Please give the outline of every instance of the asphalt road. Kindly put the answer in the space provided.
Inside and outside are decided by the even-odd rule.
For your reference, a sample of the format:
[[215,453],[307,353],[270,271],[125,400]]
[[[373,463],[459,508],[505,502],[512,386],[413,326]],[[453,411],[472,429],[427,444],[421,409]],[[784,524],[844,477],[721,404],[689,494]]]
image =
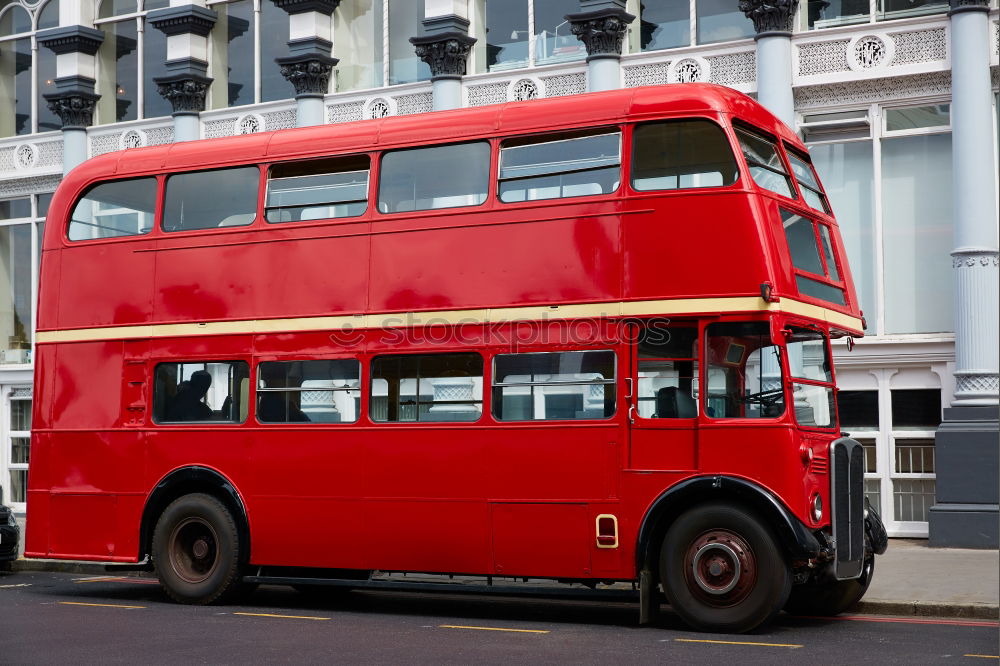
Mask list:
[[376,591],[350,592],[337,598],[312,598],[286,587],[262,586],[241,605],[196,607],[170,603],[153,579],[26,572],[0,576],[0,664],[183,663],[231,664],[325,662],[360,664],[428,663],[481,664],[542,663],[602,664],[723,662],[843,664],[998,663],[998,622],[868,616],[850,616],[831,620],[796,618],[782,614],[770,626],[751,634],[735,636],[692,632],[667,608],[655,627],[638,628],[636,607],[629,603],[508,598],[492,596]]

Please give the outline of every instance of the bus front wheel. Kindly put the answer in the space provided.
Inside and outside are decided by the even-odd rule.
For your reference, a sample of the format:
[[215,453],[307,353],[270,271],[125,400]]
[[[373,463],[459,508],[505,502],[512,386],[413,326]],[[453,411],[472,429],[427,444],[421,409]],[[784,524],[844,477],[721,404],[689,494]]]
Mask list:
[[238,527],[229,510],[218,499],[206,494],[197,493],[183,496],[172,502],[161,515],[154,530],[152,545],[153,561],[161,585],[169,596],[176,601],[189,604],[207,604],[231,598],[240,587],[240,560]]
[[820,582],[812,581],[793,587],[785,608],[786,612],[795,615],[820,616],[835,616],[850,609],[858,603],[867,591],[870,584],[874,568],[874,554],[868,554],[864,562],[861,576],[856,579],[839,581],[831,580]]
[[668,602],[682,619],[698,630],[721,632],[746,632],[764,623],[783,607],[790,591],[791,578],[785,559],[768,527],[753,515],[734,506],[722,503],[713,503],[697,507],[681,515],[667,531],[660,554],[660,577]]

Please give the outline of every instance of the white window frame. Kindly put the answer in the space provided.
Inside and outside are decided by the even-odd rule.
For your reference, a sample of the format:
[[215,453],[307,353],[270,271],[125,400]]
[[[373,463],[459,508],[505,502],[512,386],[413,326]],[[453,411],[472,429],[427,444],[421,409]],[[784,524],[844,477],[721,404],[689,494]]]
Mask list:
[[[11,473],[15,471],[28,471],[29,463],[14,463],[12,453],[12,442],[15,437],[31,439],[31,431],[12,430],[11,416],[12,412],[12,401],[25,401],[30,402],[33,398],[31,385],[10,385],[3,390],[3,406],[4,416],[2,425],[3,431],[3,449],[0,458],[3,473],[0,482],[4,489],[4,502],[16,512],[23,513],[26,507],[26,502],[13,501],[13,486]],[[25,484],[25,494],[28,488]]]

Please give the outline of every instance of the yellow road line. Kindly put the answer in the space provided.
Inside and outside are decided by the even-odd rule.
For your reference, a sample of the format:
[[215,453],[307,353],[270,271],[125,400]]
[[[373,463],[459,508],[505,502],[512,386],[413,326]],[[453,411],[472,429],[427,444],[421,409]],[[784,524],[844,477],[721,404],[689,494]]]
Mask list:
[[699,639],[694,639],[674,638],[674,642],[703,643],[734,645],[743,645],[752,646],[775,647],[800,648],[804,645],[796,644],[781,644],[773,643],[751,642],[728,641]]
[[273,614],[256,613],[238,612],[234,612],[233,615],[259,617],[290,619],[318,620],[323,621],[329,620],[332,618],[326,617],[300,616]]
[[453,625],[439,625],[440,628],[477,630],[494,631],[506,632],[523,633],[546,634],[551,632],[547,630],[520,629],[489,627]]
[[965,654],[964,657],[977,658],[1000,659],[1000,655],[992,655],[970,654]]
[[129,609],[142,609],[146,608],[145,606],[123,605],[76,602],[59,601],[58,604],[80,606],[116,608]]

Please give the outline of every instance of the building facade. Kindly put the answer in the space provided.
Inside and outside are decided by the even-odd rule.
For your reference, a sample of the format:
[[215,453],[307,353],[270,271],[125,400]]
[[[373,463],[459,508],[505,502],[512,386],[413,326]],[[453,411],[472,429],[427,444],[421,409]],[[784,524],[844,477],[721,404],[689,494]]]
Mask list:
[[[30,454],[33,337],[40,237],[48,202],[63,173],[88,157],[141,146],[494,103],[583,93],[588,90],[697,81],[714,82],[754,95],[802,133],[809,146],[841,224],[869,333],[851,352],[842,342],[836,348],[842,427],[867,447],[867,492],[893,536],[934,537],[935,510],[945,517],[939,545],[996,546],[996,475],[975,470],[984,460],[996,467],[997,140],[1000,30],[996,0],[476,0],[0,0],[0,482],[5,500],[23,513]],[[993,523],[992,539],[964,542],[954,534],[975,531],[982,520]]]

